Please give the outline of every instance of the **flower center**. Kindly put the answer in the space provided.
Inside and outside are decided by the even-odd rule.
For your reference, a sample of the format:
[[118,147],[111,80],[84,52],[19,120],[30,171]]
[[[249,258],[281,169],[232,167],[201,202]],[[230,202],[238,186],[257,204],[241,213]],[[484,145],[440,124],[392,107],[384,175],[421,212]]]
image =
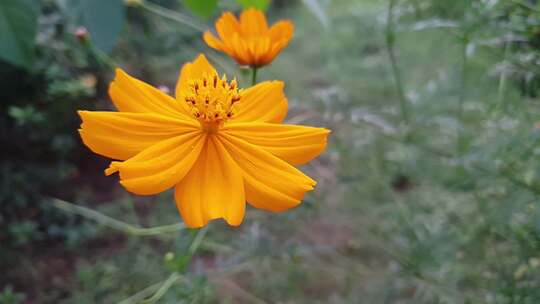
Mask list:
[[225,74],[221,79],[217,73],[209,74],[205,73],[202,78],[189,80],[189,90],[185,96],[184,99],[190,108],[192,115],[199,120],[204,130],[211,133],[215,133],[224,122],[234,116],[235,112],[235,107],[241,98],[236,79],[228,82]]

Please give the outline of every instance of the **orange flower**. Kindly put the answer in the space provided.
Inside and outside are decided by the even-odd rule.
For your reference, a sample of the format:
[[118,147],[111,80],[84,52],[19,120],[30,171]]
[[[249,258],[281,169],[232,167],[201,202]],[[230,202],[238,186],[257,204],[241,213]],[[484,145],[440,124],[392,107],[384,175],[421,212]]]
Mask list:
[[100,112],[78,111],[83,122],[79,131],[84,143],[95,153],[120,161],[113,161],[106,171],[107,176],[119,171],[121,184],[130,192],[142,195],[153,195],[174,187],[177,206],[187,227],[203,227],[211,219],[224,218],[229,225],[238,226],[243,220],[246,201],[256,208],[277,212],[297,206],[306,192],[313,189],[316,182],[293,166],[308,162],[325,150],[328,129],[282,124],[287,111],[287,101],[283,91],[284,83],[279,81],[266,81],[245,90],[238,90],[236,79],[228,82],[226,76],[220,77],[204,56],[200,55],[197,59],[183,66],[176,89],[176,99],[118,69],[109,90],[112,101],[120,112]]
[[294,29],[292,22],[288,21],[279,21],[269,28],[264,13],[253,8],[242,12],[239,21],[231,12],[224,12],[215,24],[220,40],[208,31],[204,33],[203,37],[205,41],[210,47],[223,52],[235,59],[238,64],[254,67],[260,67],[269,64],[278,55],[281,50],[287,46],[292,37]]

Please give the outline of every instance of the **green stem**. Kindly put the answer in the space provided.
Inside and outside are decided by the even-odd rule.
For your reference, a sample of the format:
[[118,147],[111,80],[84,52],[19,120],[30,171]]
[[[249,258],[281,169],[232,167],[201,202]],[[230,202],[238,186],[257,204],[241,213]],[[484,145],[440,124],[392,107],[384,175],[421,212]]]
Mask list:
[[458,109],[457,118],[458,122],[457,137],[457,149],[458,155],[461,155],[464,149],[464,141],[463,134],[464,124],[463,120],[464,106],[464,102],[466,97],[467,87],[467,67],[468,63],[467,56],[468,36],[466,33],[463,38],[462,44],[461,55],[462,62],[461,63],[461,80],[459,96],[458,103]]
[[66,212],[76,214],[92,220],[98,223],[119,231],[136,236],[153,236],[168,233],[176,232],[180,230],[185,229],[185,225],[183,223],[147,228],[140,227],[120,221],[100,213],[91,209],[80,206],[59,199],[53,198],[53,206]]
[[197,234],[194,239],[188,250],[189,254],[193,256],[194,255],[201,244],[208,230],[208,226],[206,226],[198,231]]
[[188,26],[200,32],[204,32],[205,30],[203,27],[197,24],[188,17],[180,13],[161,6],[147,1],[143,1],[139,6],[150,12],[160,16],[168,19]]
[[256,67],[252,67],[252,86],[256,85],[257,83],[257,74],[258,68]]
[[[191,283],[186,279],[186,277],[175,271],[165,280],[159,283],[154,284],[146,288],[132,296],[120,302],[120,304],[151,304],[155,303],[161,299],[166,293],[177,281],[182,280],[187,284]],[[208,225],[198,231],[189,248],[188,249],[188,254],[190,258],[195,254],[202,242],[208,230]],[[148,298],[146,297],[151,296]]]
[[81,42],[82,46],[83,45],[87,52],[89,56],[92,56],[94,60],[96,60],[97,64],[107,69],[113,70],[116,68],[116,64],[112,58],[107,54],[96,47],[94,45],[92,39],[92,37],[85,37]]
[[[498,89],[498,98],[496,108],[496,112],[502,111],[504,109],[505,103],[505,92],[507,81],[507,74],[505,70],[502,70],[499,78]],[[506,41],[504,49],[504,61],[506,61],[510,51],[511,43]]]
[[179,280],[183,280],[187,285],[190,282],[183,276],[177,272],[173,272],[167,279],[158,283],[152,285],[133,295],[126,299],[122,300],[119,304],[150,304],[155,303],[161,299],[170,288],[175,283]]
[[164,281],[152,285],[135,294],[124,300],[123,300],[117,304],[134,304],[139,303],[145,299],[146,298],[151,296],[158,290],[159,290],[162,285]]
[[409,117],[407,105],[407,100],[405,96],[404,91],[394,50],[395,36],[393,25],[393,11],[395,4],[395,0],[389,0],[387,15],[386,34],[386,46],[390,61],[393,75],[397,91],[400,104],[400,109],[403,122],[404,121],[407,125],[409,121]]
[[512,2],[517,5],[521,6],[526,9],[530,10],[536,13],[540,13],[540,10],[532,6],[531,5],[521,1],[516,0],[512,0],[509,2]]
[[162,298],[165,294],[172,286],[177,281],[183,277],[178,272],[173,272],[162,284],[160,288],[151,297],[140,302],[142,304],[151,304],[155,303]]

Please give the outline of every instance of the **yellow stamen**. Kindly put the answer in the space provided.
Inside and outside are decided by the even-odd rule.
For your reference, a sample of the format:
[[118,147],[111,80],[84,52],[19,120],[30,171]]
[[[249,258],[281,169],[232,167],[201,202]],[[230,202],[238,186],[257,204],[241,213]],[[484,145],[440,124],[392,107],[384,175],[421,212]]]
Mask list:
[[184,100],[190,108],[192,115],[199,120],[204,129],[210,133],[215,133],[222,124],[234,115],[235,111],[235,107],[241,98],[236,79],[228,83],[226,75],[219,79],[218,73],[209,74],[205,73],[202,78],[189,80],[189,92],[185,95]]

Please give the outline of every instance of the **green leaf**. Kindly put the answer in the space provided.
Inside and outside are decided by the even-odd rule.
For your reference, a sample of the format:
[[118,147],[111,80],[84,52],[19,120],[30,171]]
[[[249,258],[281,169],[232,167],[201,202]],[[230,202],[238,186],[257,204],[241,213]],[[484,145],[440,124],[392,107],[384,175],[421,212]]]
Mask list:
[[205,18],[209,17],[216,11],[218,4],[218,0],[185,0],[184,2],[186,7],[196,14],[200,16]]
[[107,53],[111,52],[115,45],[124,24],[125,16],[125,10],[122,0],[81,0],[81,6],[82,22],[90,34],[90,38],[93,44],[99,49]]
[[237,0],[238,3],[245,9],[249,8],[253,8],[253,7],[263,11],[267,9],[270,3],[270,0]]
[[37,20],[40,10],[40,4],[39,0],[0,0],[0,58],[14,65],[27,68],[31,67],[34,57],[34,45],[37,28]]

